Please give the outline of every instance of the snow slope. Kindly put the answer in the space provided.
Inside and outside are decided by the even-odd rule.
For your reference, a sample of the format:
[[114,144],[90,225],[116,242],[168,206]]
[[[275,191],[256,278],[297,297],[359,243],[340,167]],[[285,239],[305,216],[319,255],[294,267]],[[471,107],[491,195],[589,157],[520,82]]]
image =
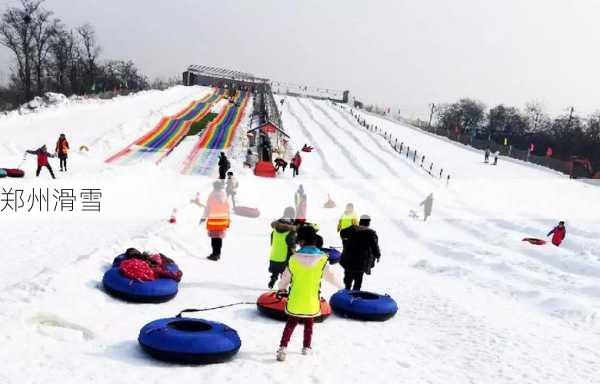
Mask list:
[[[198,191],[204,199],[210,190],[211,177],[179,175],[178,164],[194,142],[186,139],[163,164],[103,165],[105,154],[121,147],[157,122],[156,110],[169,113],[201,95],[202,89],[175,88],[160,94],[139,95],[148,102],[131,98],[94,105],[65,107],[60,113],[11,121],[10,146],[0,146],[0,159],[17,161],[21,150],[55,121],[77,125],[67,135],[75,142],[95,143],[87,158],[72,158],[73,173],[61,175],[64,181],[93,180],[108,191],[137,186],[142,193],[106,199],[107,216],[19,218],[0,212],[8,259],[1,270],[0,359],[8,363],[0,373],[0,383],[157,382],[176,380],[181,383],[204,382],[349,383],[382,382],[437,383],[599,383],[600,307],[600,188],[572,182],[544,170],[503,162],[496,168],[482,165],[478,154],[391,122],[377,121],[417,147],[446,161],[456,176],[448,188],[396,154],[385,141],[355,124],[349,114],[326,102],[286,97],[282,110],[283,123],[296,149],[308,142],[316,151],[305,154],[300,176],[292,180],[290,172],[274,180],[257,178],[241,167],[243,134],[240,130],[230,154],[239,182],[238,203],[261,208],[260,219],[234,217],[219,263],[206,261],[210,243],[198,221],[202,211],[188,202]],[[364,323],[334,317],[315,327],[313,357],[300,356],[301,334],[298,329],[291,341],[289,361],[281,365],[273,358],[284,324],[260,317],[254,306],[240,306],[202,313],[200,317],[221,321],[238,330],[243,343],[239,354],[230,363],[199,367],[167,365],[148,358],[137,346],[137,332],[148,321],[177,314],[183,308],[212,306],[256,299],[267,287],[269,222],[293,202],[293,194],[300,183],[308,193],[308,218],[319,223],[327,245],[341,245],[334,226],[346,202],[353,202],[359,213],[370,213],[381,243],[382,261],[364,281],[364,289],[393,295],[400,309],[396,317],[384,323]],[[108,296],[98,287],[103,273],[114,256],[130,246],[162,252],[176,260],[184,272],[179,295],[168,303],[157,305],[125,304]],[[568,229],[565,245],[536,247],[519,241],[526,236],[542,237],[560,219],[566,220]],[[432,191],[435,197],[433,216],[426,222],[409,218],[409,210],[420,212],[419,203]],[[0,181],[3,186],[33,185],[33,179]],[[171,225],[166,222],[171,207],[178,207],[178,224]],[[108,122],[83,129],[83,117],[94,123],[107,116]],[[339,205],[335,210],[321,208],[329,195]],[[323,284],[323,295],[328,298],[336,288]],[[35,185],[52,186],[46,174]],[[58,128],[42,139],[52,141]],[[38,134],[16,129],[25,125]],[[335,265],[334,271],[341,279],[342,271]]]

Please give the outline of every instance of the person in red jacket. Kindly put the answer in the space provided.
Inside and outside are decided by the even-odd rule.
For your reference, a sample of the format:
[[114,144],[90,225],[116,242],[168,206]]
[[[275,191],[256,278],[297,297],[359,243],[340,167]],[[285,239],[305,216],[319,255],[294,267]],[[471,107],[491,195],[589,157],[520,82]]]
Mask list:
[[55,176],[51,167],[48,161],[48,157],[55,157],[55,155],[48,153],[46,145],[44,145],[36,150],[27,150],[26,153],[36,155],[37,157],[37,166],[36,177],[38,177],[42,168],[42,167],[46,167],[49,171],[53,179],[55,179]]
[[56,145],[55,152],[60,160],[60,172],[67,172],[67,161],[69,148],[69,144],[66,138],[65,134],[61,134],[58,140]]
[[294,177],[299,174],[299,168],[302,162],[302,159],[298,150],[293,158],[292,157],[290,168],[292,168],[293,172],[293,177]]
[[548,236],[553,235],[552,238],[552,243],[556,246],[560,246],[566,235],[566,229],[564,223],[564,221],[560,221],[558,225],[559,226],[554,227],[547,235]]

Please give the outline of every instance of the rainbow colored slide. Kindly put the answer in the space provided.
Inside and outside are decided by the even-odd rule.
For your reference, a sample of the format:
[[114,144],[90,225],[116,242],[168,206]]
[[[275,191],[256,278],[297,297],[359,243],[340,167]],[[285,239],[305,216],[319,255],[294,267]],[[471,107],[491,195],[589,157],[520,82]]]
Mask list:
[[222,90],[213,91],[213,92],[200,100],[191,102],[185,109],[173,116],[167,117],[163,117],[155,127],[149,132],[106,160],[107,163],[126,163],[134,160],[149,159],[154,159],[157,163],[170,154],[175,147],[185,138],[189,131],[192,124],[204,118],[209,112],[214,103],[218,101],[222,96]]
[[246,92],[239,92],[236,96],[234,102],[229,104],[223,108],[219,115],[209,124],[184,162],[182,174],[199,174],[209,176],[217,162],[219,154],[222,150],[230,147],[235,133],[243,116],[250,95]]

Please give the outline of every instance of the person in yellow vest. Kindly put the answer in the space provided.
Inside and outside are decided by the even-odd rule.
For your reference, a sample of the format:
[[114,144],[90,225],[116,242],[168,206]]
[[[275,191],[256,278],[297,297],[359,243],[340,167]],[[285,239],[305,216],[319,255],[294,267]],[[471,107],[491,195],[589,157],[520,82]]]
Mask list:
[[354,225],[358,225],[358,215],[354,212],[354,208],[352,203],[348,203],[344,212],[340,218],[338,222],[337,229],[338,232]]
[[278,286],[278,296],[288,294],[286,310],[288,317],[276,356],[278,361],[284,361],[287,354],[287,347],[295,328],[302,319],[304,322],[304,333],[302,355],[308,355],[311,351],[311,346],[314,318],[320,316],[320,293],[321,281],[323,277],[332,284],[341,289],[342,285],[329,269],[328,258],[316,245],[317,239],[316,230],[311,226],[303,226],[297,229],[297,240],[301,248],[290,257],[288,265],[282,276]]
[[287,207],[284,211],[283,217],[271,223],[273,230],[271,234],[271,245],[269,265],[269,271],[271,275],[268,285],[269,289],[272,289],[280,275],[284,272],[288,264],[288,261],[295,249],[296,245],[296,228],[294,225],[295,210],[291,207]]
[[213,183],[213,190],[208,197],[201,223],[206,222],[208,234],[211,239],[212,252],[207,258],[210,260],[216,261],[220,259],[222,245],[225,234],[230,225],[230,218],[229,214],[230,210],[229,202],[226,194],[223,189],[223,183],[220,179]]

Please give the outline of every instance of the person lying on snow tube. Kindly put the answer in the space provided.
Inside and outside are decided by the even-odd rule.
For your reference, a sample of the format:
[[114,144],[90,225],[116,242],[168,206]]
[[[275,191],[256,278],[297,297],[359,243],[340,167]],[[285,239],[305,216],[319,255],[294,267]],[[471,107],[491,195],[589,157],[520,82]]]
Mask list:
[[313,149],[315,149],[311,146],[306,145],[308,144],[304,144],[303,148],[302,146],[302,151],[305,152],[312,152]]
[[142,253],[134,248],[128,248],[124,254],[115,258],[113,262],[113,267],[118,267],[121,273],[125,276],[134,280],[151,281],[160,278],[169,278],[179,282],[183,276],[181,270],[173,271],[168,268],[168,265],[175,264],[173,260],[161,254],[154,254]]

